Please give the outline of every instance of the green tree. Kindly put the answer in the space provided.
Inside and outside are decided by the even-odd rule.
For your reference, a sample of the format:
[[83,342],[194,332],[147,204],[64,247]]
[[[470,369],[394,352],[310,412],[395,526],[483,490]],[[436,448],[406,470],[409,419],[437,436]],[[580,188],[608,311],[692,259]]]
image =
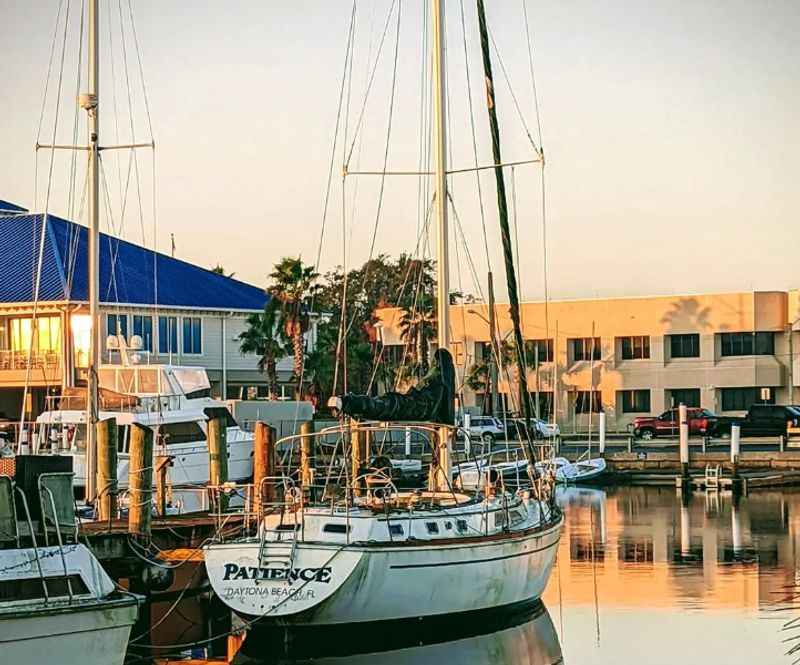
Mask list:
[[266,292],[278,302],[280,314],[280,321],[286,336],[291,341],[293,360],[293,375],[299,382],[303,374],[305,357],[304,336],[310,325],[310,312],[311,300],[317,288],[316,282],[318,275],[312,266],[303,265],[301,258],[284,257],[275,267],[270,275],[271,283]]
[[278,394],[277,361],[287,355],[285,340],[278,320],[277,309],[270,300],[263,312],[251,314],[247,319],[247,328],[238,337],[241,354],[248,354],[253,353],[259,355],[258,368],[261,373],[266,373],[270,399],[276,399]]
[[235,276],[236,272],[227,273],[225,269],[221,264],[216,264],[210,271],[214,273],[232,278]]

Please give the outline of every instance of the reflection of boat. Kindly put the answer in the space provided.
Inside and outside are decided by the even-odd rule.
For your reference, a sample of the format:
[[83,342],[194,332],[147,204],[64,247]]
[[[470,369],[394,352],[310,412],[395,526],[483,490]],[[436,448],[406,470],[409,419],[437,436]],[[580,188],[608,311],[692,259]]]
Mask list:
[[[240,654],[246,664],[250,656],[260,663],[314,663],[335,665],[379,663],[383,665],[439,665],[443,663],[462,663],[466,665],[555,665],[563,662],[560,643],[549,613],[542,603],[538,601],[521,606],[517,611],[486,613],[470,621],[457,614],[434,624],[425,623],[401,624],[374,631],[337,627],[334,633],[321,633],[316,629],[297,634],[278,631],[249,635]],[[264,653],[275,653],[274,660],[264,660]]]
[[571,505],[582,506],[598,506],[605,503],[607,496],[604,490],[587,487],[582,487],[571,485],[561,485],[556,488],[556,502],[560,507],[565,508]]
[[[0,475],[0,545],[11,549],[0,549],[0,646],[4,663],[39,665],[69,663],[81,663],[85,665],[121,665],[132,626],[136,620],[139,597],[116,591],[115,586],[98,561],[85,545],[74,543],[62,545],[59,531],[56,545],[39,547],[34,539],[28,547],[22,546],[23,536],[19,533],[11,479]],[[50,479],[61,481],[70,496],[71,479],[69,474],[50,474]],[[25,514],[27,525],[32,525],[30,514]],[[28,502],[20,501],[26,513]]]

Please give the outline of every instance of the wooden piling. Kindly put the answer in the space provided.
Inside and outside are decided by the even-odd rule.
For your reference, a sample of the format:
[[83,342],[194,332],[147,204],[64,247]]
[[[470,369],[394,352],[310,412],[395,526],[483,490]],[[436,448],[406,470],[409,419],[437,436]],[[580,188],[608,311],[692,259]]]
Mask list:
[[155,466],[157,501],[157,513],[162,517],[166,515],[168,489],[167,482],[168,468],[173,465],[173,456],[165,455],[167,456],[157,456],[155,459]]
[[[219,487],[225,484],[228,480],[227,428],[225,419],[220,417],[213,417],[208,420],[207,429],[207,440],[209,452],[209,481],[210,485]],[[222,512],[228,509],[228,496],[220,491],[218,511]]]
[[366,432],[355,427],[351,428],[351,479],[350,483],[356,496],[360,496],[361,492],[361,483],[355,481],[359,475],[362,465],[366,462]]
[[270,503],[276,500],[274,483],[264,483],[264,478],[275,476],[275,465],[274,450],[276,434],[276,430],[264,422],[258,421],[255,425],[253,476],[255,506],[258,511],[265,502]]
[[134,423],[130,427],[129,492],[129,509],[128,530],[130,534],[141,535],[149,537],[151,532],[151,508],[153,477],[153,431],[147,427]]
[[300,424],[301,444],[301,457],[300,461],[301,481],[304,488],[310,487],[313,483],[313,471],[315,464],[315,448],[313,434],[313,422],[306,421]]
[[96,483],[98,500],[97,505],[97,514],[98,520],[106,522],[116,517],[117,509],[118,480],[117,475],[117,422],[115,418],[105,419],[95,424],[97,447],[97,464]]

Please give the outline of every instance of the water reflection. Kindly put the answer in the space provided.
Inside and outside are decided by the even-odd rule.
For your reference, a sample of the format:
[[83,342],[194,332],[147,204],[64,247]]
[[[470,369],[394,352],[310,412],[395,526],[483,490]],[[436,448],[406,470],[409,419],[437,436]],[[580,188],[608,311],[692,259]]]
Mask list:
[[378,628],[345,627],[289,633],[276,629],[264,631],[248,636],[236,663],[281,664],[319,663],[324,664],[343,664],[378,663],[382,665],[440,665],[453,662],[475,665],[555,665],[563,662],[559,640],[549,613],[540,601],[512,612],[484,614],[477,621],[458,619],[421,623],[402,622]]
[[731,663],[788,663],[779,631],[787,616],[774,613],[776,602],[795,582],[800,512],[800,495],[796,492],[762,492],[735,500],[729,493],[697,493],[687,498],[666,487],[623,487],[602,489],[566,488],[557,495],[567,517],[559,552],[559,562],[544,598],[563,632],[562,645],[567,663],[660,663],[713,661]]

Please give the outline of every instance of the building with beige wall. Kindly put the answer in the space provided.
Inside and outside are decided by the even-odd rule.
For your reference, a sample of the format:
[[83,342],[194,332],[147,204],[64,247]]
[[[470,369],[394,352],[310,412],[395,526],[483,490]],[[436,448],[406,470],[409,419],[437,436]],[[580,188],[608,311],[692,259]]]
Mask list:
[[[609,428],[623,430],[637,415],[658,414],[680,401],[721,413],[741,413],[753,402],[800,403],[800,291],[775,291],[560,301],[522,303],[521,312],[523,335],[535,360],[529,360],[528,384],[532,394],[538,391],[540,414],[550,418],[553,411],[562,428],[584,430],[605,411]],[[473,364],[485,358],[489,348],[488,305],[482,304],[451,306],[452,348],[465,407],[481,407],[485,396],[464,386],[464,379]],[[393,308],[379,311],[385,345],[403,345],[399,325],[401,312]],[[510,409],[516,410],[514,367],[503,371],[498,387]],[[508,306],[500,303],[495,306],[499,339],[513,339]]]

